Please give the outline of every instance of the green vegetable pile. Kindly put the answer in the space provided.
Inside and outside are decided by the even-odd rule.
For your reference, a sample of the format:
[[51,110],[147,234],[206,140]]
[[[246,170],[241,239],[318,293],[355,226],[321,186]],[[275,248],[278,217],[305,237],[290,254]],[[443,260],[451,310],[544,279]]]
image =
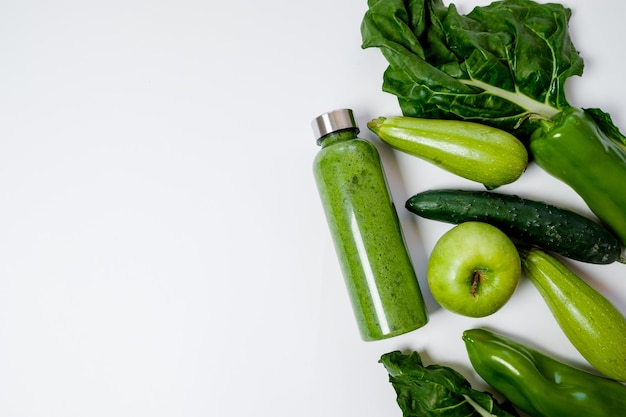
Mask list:
[[476,7],[467,15],[460,15],[453,3],[447,8],[441,0],[370,0],[361,28],[364,48],[378,47],[390,65],[384,73],[383,90],[397,96],[403,116],[420,118],[473,121],[496,127],[516,136],[529,147],[532,159],[547,172],[571,186],[583,199],[594,213],[626,244],[626,192],[626,139],[612,122],[609,115],[598,109],[577,109],[568,103],[565,93],[565,82],[571,76],[583,74],[583,61],[570,38],[567,25],[572,11],[558,4],[541,4],[528,0],[503,0],[484,7]]
[[501,334],[480,327],[463,332],[463,338],[471,363],[480,376],[508,399],[499,404],[490,393],[475,390],[463,376],[452,368],[439,365],[424,366],[418,352],[405,355],[397,350],[383,355],[380,360],[387,370],[389,379],[397,394],[397,401],[405,417],[457,416],[461,417],[518,416],[513,404],[532,416],[574,417],[619,416],[626,410],[626,386],[614,381],[572,367]]
[[626,316],[548,251],[581,261],[602,264],[618,261],[626,243],[626,138],[603,110],[573,107],[566,98],[565,80],[583,74],[583,62],[568,33],[571,10],[556,3],[541,4],[530,0],[500,0],[461,16],[454,4],[444,5],[442,0],[370,0],[361,27],[364,48],[379,48],[389,65],[383,76],[382,90],[397,96],[402,116],[373,119],[368,127],[389,146],[423,159],[460,176],[484,184],[489,190],[520,179],[529,161],[571,187],[599,219],[599,223],[546,203],[488,192],[471,193],[461,190],[431,190],[417,194],[407,201],[407,209],[426,218],[454,223],[469,221],[489,222],[517,240],[523,271],[539,291],[569,340],[604,377],[574,368],[492,330],[470,329],[462,334],[471,364],[479,375],[508,401],[500,405],[491,394],[474,390],[462,375],[450,368],[436,365],[425,367],[417,353],[390,352],[380,358],[388,373],[404,416],[518,416],[513,406],[533,416],[623,416],[626,402],[626,372]]

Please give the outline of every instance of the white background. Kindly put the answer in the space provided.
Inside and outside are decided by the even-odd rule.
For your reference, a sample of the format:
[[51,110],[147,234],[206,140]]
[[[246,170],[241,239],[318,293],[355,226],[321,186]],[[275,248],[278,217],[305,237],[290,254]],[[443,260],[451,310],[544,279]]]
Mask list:
[[[311,164],[317,150],[309,122],[320,113],[342,107],[352,107],[362,127],[371,118],[399,113],[395,98],[380,91],[385,63],[378,50],[362,50],[359,28],[366,1],[320,0],[312,2],[235,0],[226,2],[182,0],[35,1],[0,1],[0,417],[199,416],[401,416],[379,355],[397,349],[420,351],[427,365],[434,362],[456,367],[478,388],[487,388],[472,372],[461,339],[462,330],[487,324],[578,366],[587,366],[560,331],[536,290],[525,279],[504,309],[485,319],[466,319],[438,308],[425,285],[425,264],[431,248],[448,225],[418,219],[402,208],[411,194],[433,187],[478,187],[414,158],[388,150],[364,128],[361,134],[379,147],[430,313],[430,323],[418,331],[386,341],[365,343],[359,339],[311,172]],[[585,75],[568,85],[572,104],[602,108],[626,129],[625,90],[621,61],[626,3],[615,0],[569,0],[572,36],[586,63]],[[589,214],[585,206],[571,190],[532,165],[519,181],[500,190],[541,199]],[[594,266],[570,262],[572,267],[626,312],[626,265]],[[463,2],[461,12],[487,1]]]

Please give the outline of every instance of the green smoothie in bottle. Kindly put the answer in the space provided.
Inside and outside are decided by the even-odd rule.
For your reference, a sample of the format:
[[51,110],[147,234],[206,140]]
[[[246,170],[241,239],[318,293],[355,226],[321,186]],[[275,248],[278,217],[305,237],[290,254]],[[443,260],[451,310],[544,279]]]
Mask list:
[[357,137],[359,131],[351,110],[342,109],[323,114],[313,121],[313,129],[321,149],[314,161],[314,174],[336,251],[362,339],[368,341],[379,340],[403,334],[421,327],[427,323],[428,318],[419,284],[407,249],[398,218],[387,184],[377,149],[370,142]]

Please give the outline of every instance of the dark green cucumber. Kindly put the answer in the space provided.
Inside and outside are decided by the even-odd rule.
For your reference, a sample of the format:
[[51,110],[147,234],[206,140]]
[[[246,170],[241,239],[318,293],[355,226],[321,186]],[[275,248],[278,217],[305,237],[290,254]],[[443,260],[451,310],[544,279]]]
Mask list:
[[578,261],[597,264],[608,264],[620,260],[622,248],[617,238],[595,221],[572,211],[542,202],[530,200],[517,196],[485,191],[451,190],[430,190],[414,195],[406,201],[406,208],[413,213],[425,218],[456,224],[468,221],[480,221],[494,225],[511,237],[524,242]]

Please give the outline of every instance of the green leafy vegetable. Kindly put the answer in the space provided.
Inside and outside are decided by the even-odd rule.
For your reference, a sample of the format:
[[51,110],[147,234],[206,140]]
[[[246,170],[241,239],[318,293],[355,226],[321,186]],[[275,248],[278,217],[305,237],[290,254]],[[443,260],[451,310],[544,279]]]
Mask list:
[[465,16],[459,13],[453,3],[447,8],[441,0],[371,0],[362,24],[363,48],[379,47],[390,65],[384,75],[383,90],[397,96],[404,116],[465,119],[492,125],[525,137],[538,127],[538,119],[549,119],[568,106],[563,85],[568,77],[582,74],[583,63],[568,34],[568,22],[572,11],[558,4],[540,4],[526,0],[506,0],[475,8]]
[[[610,115],[600,109],[594,108],[584,109],[585,114],[591,118],[596,124],[600,129],[603,132],[611,139],[615,142],[619,143],[626,146],[626,136],[624,136],[614,124]],[[619,154],[619,150],[615,152]]]
[[500,405],[491,394],[473,389],[468,381],[459,373],[451,368],[438,365],[431,365],[424,367],[420,356],[417,352],[413,352],[409,355],[405,355],[398,351],[394,351],[383,355],[380,360],[389,373],[389,379],[397,394],[397,401],[405,417],[427,417],[431,416],[446,417],[483,417],[496,416],[500,417],[519,416],[512,407],[507,410],[505,405]]

